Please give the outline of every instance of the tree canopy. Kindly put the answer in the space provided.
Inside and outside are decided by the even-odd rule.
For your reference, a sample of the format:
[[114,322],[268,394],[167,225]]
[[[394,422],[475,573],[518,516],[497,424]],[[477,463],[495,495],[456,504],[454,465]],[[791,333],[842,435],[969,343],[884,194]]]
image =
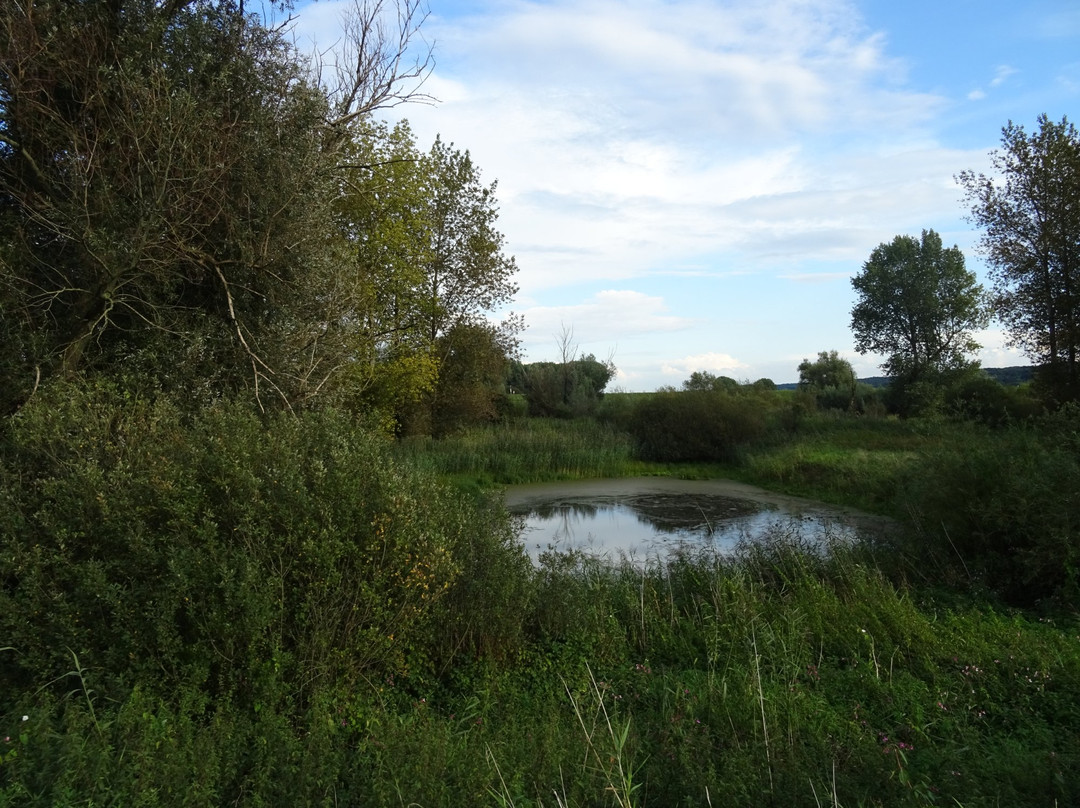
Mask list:
[[850,362],[840,356],[836,350],[819,352],[817,360],[804,359],[798,366],[800,387],[818,390],[834,388],[854,389],[856,382],[855,374]]
[[[432,392],[455,327],[481,324],[483,313],[509,302],[516,268],[496,228],[495,185],[483,185],[469,155],[438,139],[427,154],[418,149],[406,125],[390,128],[372,120],[371,111],[415,97],[408,80],[424,77],[430,58],[409,59],[423,13],[419,0],[357,4],[345,27],[345,59],[336,65],[336,80],[319,75],[284,36],[234,1],[149,3],[138,0],[6,4],[0,20],[0,332],[7,349],[0,359],[0,408],[13,412],[49,378],[101,372],[127,376],[128,383],[181,392],[193,402],[240,392],[293,409],[322,402],[369,408],[376,399],[391,412]],[[514,320],[501,330],[499,345],[513,346]]]
[[1080,134],[1065,117],[1058,123],[1043,115],[1038,118],[1038,131],[1028,135],[1023,127],[1010,122],[1002,131],[1002,149],[991,154],[997,178],[965,171],[956,178],[965,190],[974,223],[984,230],[980,245],[991,268],[997,313],[1007,327],[1014,343],[1023,348],[1030,357],[1043,366],[1054,396],[1069,400],[1080,397],[1080,203]]
[[852,311],[851,326],[859,353],[878,353],[887,356],[882,368],[891,375],[912,383],[933,373],[967,365],[966,355],[979,348],[971,333],[987,324],[988,314],[983,292],[973,273],[966,269],[963,254],[957,247],[943,248],[940,236],[932,230],[924,230],[920,239],[902,235],[875,248],[860,272],[851,281],[859,297]]

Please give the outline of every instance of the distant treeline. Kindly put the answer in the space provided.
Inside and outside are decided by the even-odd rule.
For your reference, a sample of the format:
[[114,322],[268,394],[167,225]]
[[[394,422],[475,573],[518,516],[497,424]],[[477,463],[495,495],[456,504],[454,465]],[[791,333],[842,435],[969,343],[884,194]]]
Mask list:
[[[1008,386],[1016,386],[1031,381],[1036,368],[1032,366],[1012,366],[1003,368],[982,368],[986,374],[1003,385]],[[857,382],[877,388],[887,387],[890,383],[892,377],[879,376],[875,377],[858,378]],[[793,390],[798,389],[798,383],[777,384],[777,389],[784,390]]]

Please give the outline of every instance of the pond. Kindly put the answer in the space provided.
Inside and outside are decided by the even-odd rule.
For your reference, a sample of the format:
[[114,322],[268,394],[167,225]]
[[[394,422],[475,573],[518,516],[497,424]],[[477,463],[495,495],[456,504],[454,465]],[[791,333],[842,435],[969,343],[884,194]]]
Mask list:
[[576,550],[617,558],[621,555],[633,558],[665,557],[675,550],[708,548],[730,553],[740,541],[756,539],[778,529],[812,542],[828,539],[848,540],[887,529],[888,520],[851,509],[780,494],[729,480],[682,480],[661,477],[608,479],[519,485],[506,488],[507,509],[521,519],[521,536],[534,560],[549,549]]

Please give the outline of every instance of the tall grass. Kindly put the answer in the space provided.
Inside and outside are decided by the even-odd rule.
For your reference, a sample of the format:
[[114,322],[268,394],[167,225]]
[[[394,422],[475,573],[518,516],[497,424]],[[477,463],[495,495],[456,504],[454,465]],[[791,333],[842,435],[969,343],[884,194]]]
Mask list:
[[98,702],[93,716],[81,689],[66,700],[52,701],[30,696],[6,717],[0,804],[283,804],[591,806],[1068,805],[1080,800],[1080,651],[1075,620],[1054,624],[982,607],[944,608],[887,579],[858,548],[838,547],[824,556],[779,535],[730,559],[706,554],[628,562],[553,554],[529,574],[536,595],[516,613],[523,631],[501,663],[482,655],[438,679],[385,679],[369,682],[349,698],[315,706],[295,724],[230,705],[169,705],[134,692],[121,704]]
[[402,456],[427,469],[446,475],[467,475],[481,481],[508,484],[547,480],[615,476],[624,476],[635,468],[629,437],[591,419],[530,419],[510,421],[487,427],[473,428],[439,440],[415,439],[404,441],[399,449]]

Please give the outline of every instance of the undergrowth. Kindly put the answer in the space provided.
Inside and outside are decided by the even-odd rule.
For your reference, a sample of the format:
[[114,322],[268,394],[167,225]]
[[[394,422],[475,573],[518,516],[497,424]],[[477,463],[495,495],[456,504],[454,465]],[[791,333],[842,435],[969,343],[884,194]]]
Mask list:
[[383,676],[287,719],[278,712],[252,711],[231,700],[166,699],[136,688],[115,702],[95,694],[96,670],[85,668],[55,695],[26,693],[5,712],[2,803],[23,805],[336,804],[444,806],[921,805],[1072,805],[1080,796],[1080,628],[1074,620],[1048,622],[987,608],[945,608],[890,579],[858,548],[836,547],[826,556],[779,535],[732,558],[705,554],[633,564],[574,555],[551,555],[529,573],[533,595],[517,616],[522,628],[505,646],[459,662],[441,677]]
[[[0,805],[55,805],[694,806],[1069,805],[1080,801],[1080,622],[1069,604],[1071,533],[1077,478],[1075,417],[1066,412],[1028,432],[883,421],[805,419],[785,443],[773,432],[723,465],[697,464],[696,474],[734,470],[762,481],[849,501],[862,486],[869,503],[907,513],[915,529],[902,545],[802,545],[780,528],[731,556],[702,552],[636,560],[550,553],[531,563],[497,497],[453,491],[433,474],[471,474],[491,480],[677,471],[682,467],[637,465],[625,435],[585,421],[513,424],[444,441],[390,449],[386,439],[333,412],[267,418],[226,402],[194,417],[162,401],[130,399],[107,387],[45,392],[3,432],[0,583]],[[1038,608],[1019,610],[1003,604],[1033,599]]]

